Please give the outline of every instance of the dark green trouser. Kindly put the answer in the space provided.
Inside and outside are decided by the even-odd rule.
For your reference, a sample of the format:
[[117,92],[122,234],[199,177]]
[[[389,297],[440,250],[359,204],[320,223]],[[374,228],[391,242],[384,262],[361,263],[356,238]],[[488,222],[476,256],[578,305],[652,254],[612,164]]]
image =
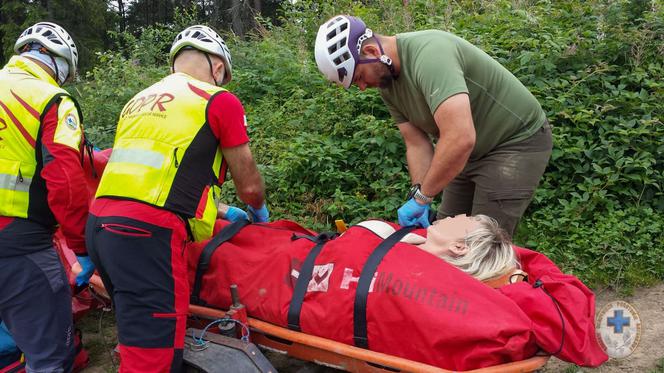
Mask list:
[[552,138],[550,125],[546,121],[542,128],[529,138],[518,143],[496,148],[481,158],[468,163],[461,173],[444,189],[442,201],[437,213],[437,219],[460,214],[483,214],[493,217],[511,236],[515,232],[516,226],[531,200],[550,157],[552,149]]

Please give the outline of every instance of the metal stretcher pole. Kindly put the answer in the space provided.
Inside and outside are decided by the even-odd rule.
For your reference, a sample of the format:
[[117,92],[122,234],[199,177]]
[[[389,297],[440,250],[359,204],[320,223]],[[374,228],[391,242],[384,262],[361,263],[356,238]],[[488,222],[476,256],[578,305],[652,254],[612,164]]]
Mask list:
[[[290,330],[286,328],[279,327],[253,318],[249,318],[249,326],[259,330],[267,334],[282,338],[295,343],[303,344],[329,351],[334,351],[335,353],[378,364],[407,371],[430,372],[444,373],[453,372],[425,364],[380,353],[348,345],[327,339]],[[189,310],[194,315],[217,318],[221,318],[225,313],[224,311],[195,305],[190,305]]]
[[[406,372],[424,372],[451,373],[451,371],[418,362],[364,349],[323,338],[294,331],[255,319],[249,318],[249,326],[270,335],[285,339],[292,342],[306,345],[357,359],[392,368],[399,369]],[[466,372],[481,373],[531,372],[545,365],[549,358],[548,356],[535,356],[526,360],[504,364],[497,366],[478,369]],[[189,311],[195,315],[219,318],[224,316],[224,311],[190,304]]]
[[[323,338],[294,331],[252,318],[248,318],[248,323],[250,327],[263,333],[290,341],[302,345],[363,361],[407,372],[438,373],[451,373],[452,371],[398,357],[364,349]],[[473,373],[504,373],[531,372],[543,367],[547,362],[550,356],[534,356],[528,359],[516,362],[501,364],[496,366],[467,371]],[[194,305],[189,305],[189,311],[191,315],[203,316],[215,318],[223,318],[227,312],[221,310]],[[99,275],[93,275],[89,282],[95,292],[109,299]],[[77,262],[72,268],[74,274],[80,273],[80,267]],[[372,371],[386,371],[380,369],[376,369]],[[358,369],[357,371],[370,371],[368,370]]]

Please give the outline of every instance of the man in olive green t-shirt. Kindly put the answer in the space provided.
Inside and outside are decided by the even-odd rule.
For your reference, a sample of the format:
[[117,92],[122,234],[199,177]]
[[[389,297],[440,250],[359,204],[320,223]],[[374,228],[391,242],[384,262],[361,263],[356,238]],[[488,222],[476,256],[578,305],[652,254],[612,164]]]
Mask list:
[[434,197],[442,191],[444,195],[436,218],[466,214],[484,214],[495,218],[508,233],[513,234],[520,218],[530,202],[550,157],[552,145],[551,132],[543,110],[537,100],[515,76],[483,51],[461,38],[445,31],[431,30],[386,36],[373,34],[359,18],[341,15],[332,18],[319,28],[315,50],[318,67],[327,78],[348,88],[353,83],[363,90],[368,87],[380,89],[381,95],[400,131],[406,145],[406,157],[413,188],[407,202],[398,210],[399,224],[428,226],[429,207]]

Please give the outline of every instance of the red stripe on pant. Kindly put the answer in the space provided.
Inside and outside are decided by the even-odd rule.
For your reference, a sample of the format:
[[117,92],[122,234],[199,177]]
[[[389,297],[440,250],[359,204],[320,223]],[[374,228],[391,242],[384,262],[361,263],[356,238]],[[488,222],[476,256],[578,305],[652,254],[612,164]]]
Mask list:
[[173,213],[137,202],[100,199],[94,201],[86,230],[86,236],[88,251],[113,299],[115,308],[121,359],[120,372],[179,372],[182,368],[182,356],[189,298],[186,259],[184,255],[184,246],[187,235],[184,222]]

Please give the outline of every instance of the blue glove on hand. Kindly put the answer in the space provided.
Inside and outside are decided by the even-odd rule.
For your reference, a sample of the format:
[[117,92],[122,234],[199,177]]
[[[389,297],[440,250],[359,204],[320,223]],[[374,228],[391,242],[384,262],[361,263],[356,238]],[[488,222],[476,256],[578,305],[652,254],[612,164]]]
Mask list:
[[81,271],[76,277],[76,286],[82,286],[89,283],[89,280],[93,274],[95,269],[95,266],[89,257],[90,256],[77,256],[77,260],[81,266]]
[[398,221],[401,226],[407,226],[418,225],[424,228],[428,227],[430,225],[429,220],[429,214],[430,204],[425,204],[423,205],[416,201],[415,198],[411,198],[403,205],[398,210]]
[[18,349],[13,338],[11,334],[8,330],[4,322],[0,322],[0,356],[12,354],[18,351]]
[[239,208],[232,206],[228,206],[228,210],[225,214],[225,219],[230,220],[228,221],[235,222],[241,220],[249,220],[248,214],[243,210]]
[[268,222],[269,217],[269,213],[265,203],[263,203],[263,204],[259,209],[255,209],[250,205],[247,206],[247,209],[251,217],[253,222],[257,223],[261,223]]

